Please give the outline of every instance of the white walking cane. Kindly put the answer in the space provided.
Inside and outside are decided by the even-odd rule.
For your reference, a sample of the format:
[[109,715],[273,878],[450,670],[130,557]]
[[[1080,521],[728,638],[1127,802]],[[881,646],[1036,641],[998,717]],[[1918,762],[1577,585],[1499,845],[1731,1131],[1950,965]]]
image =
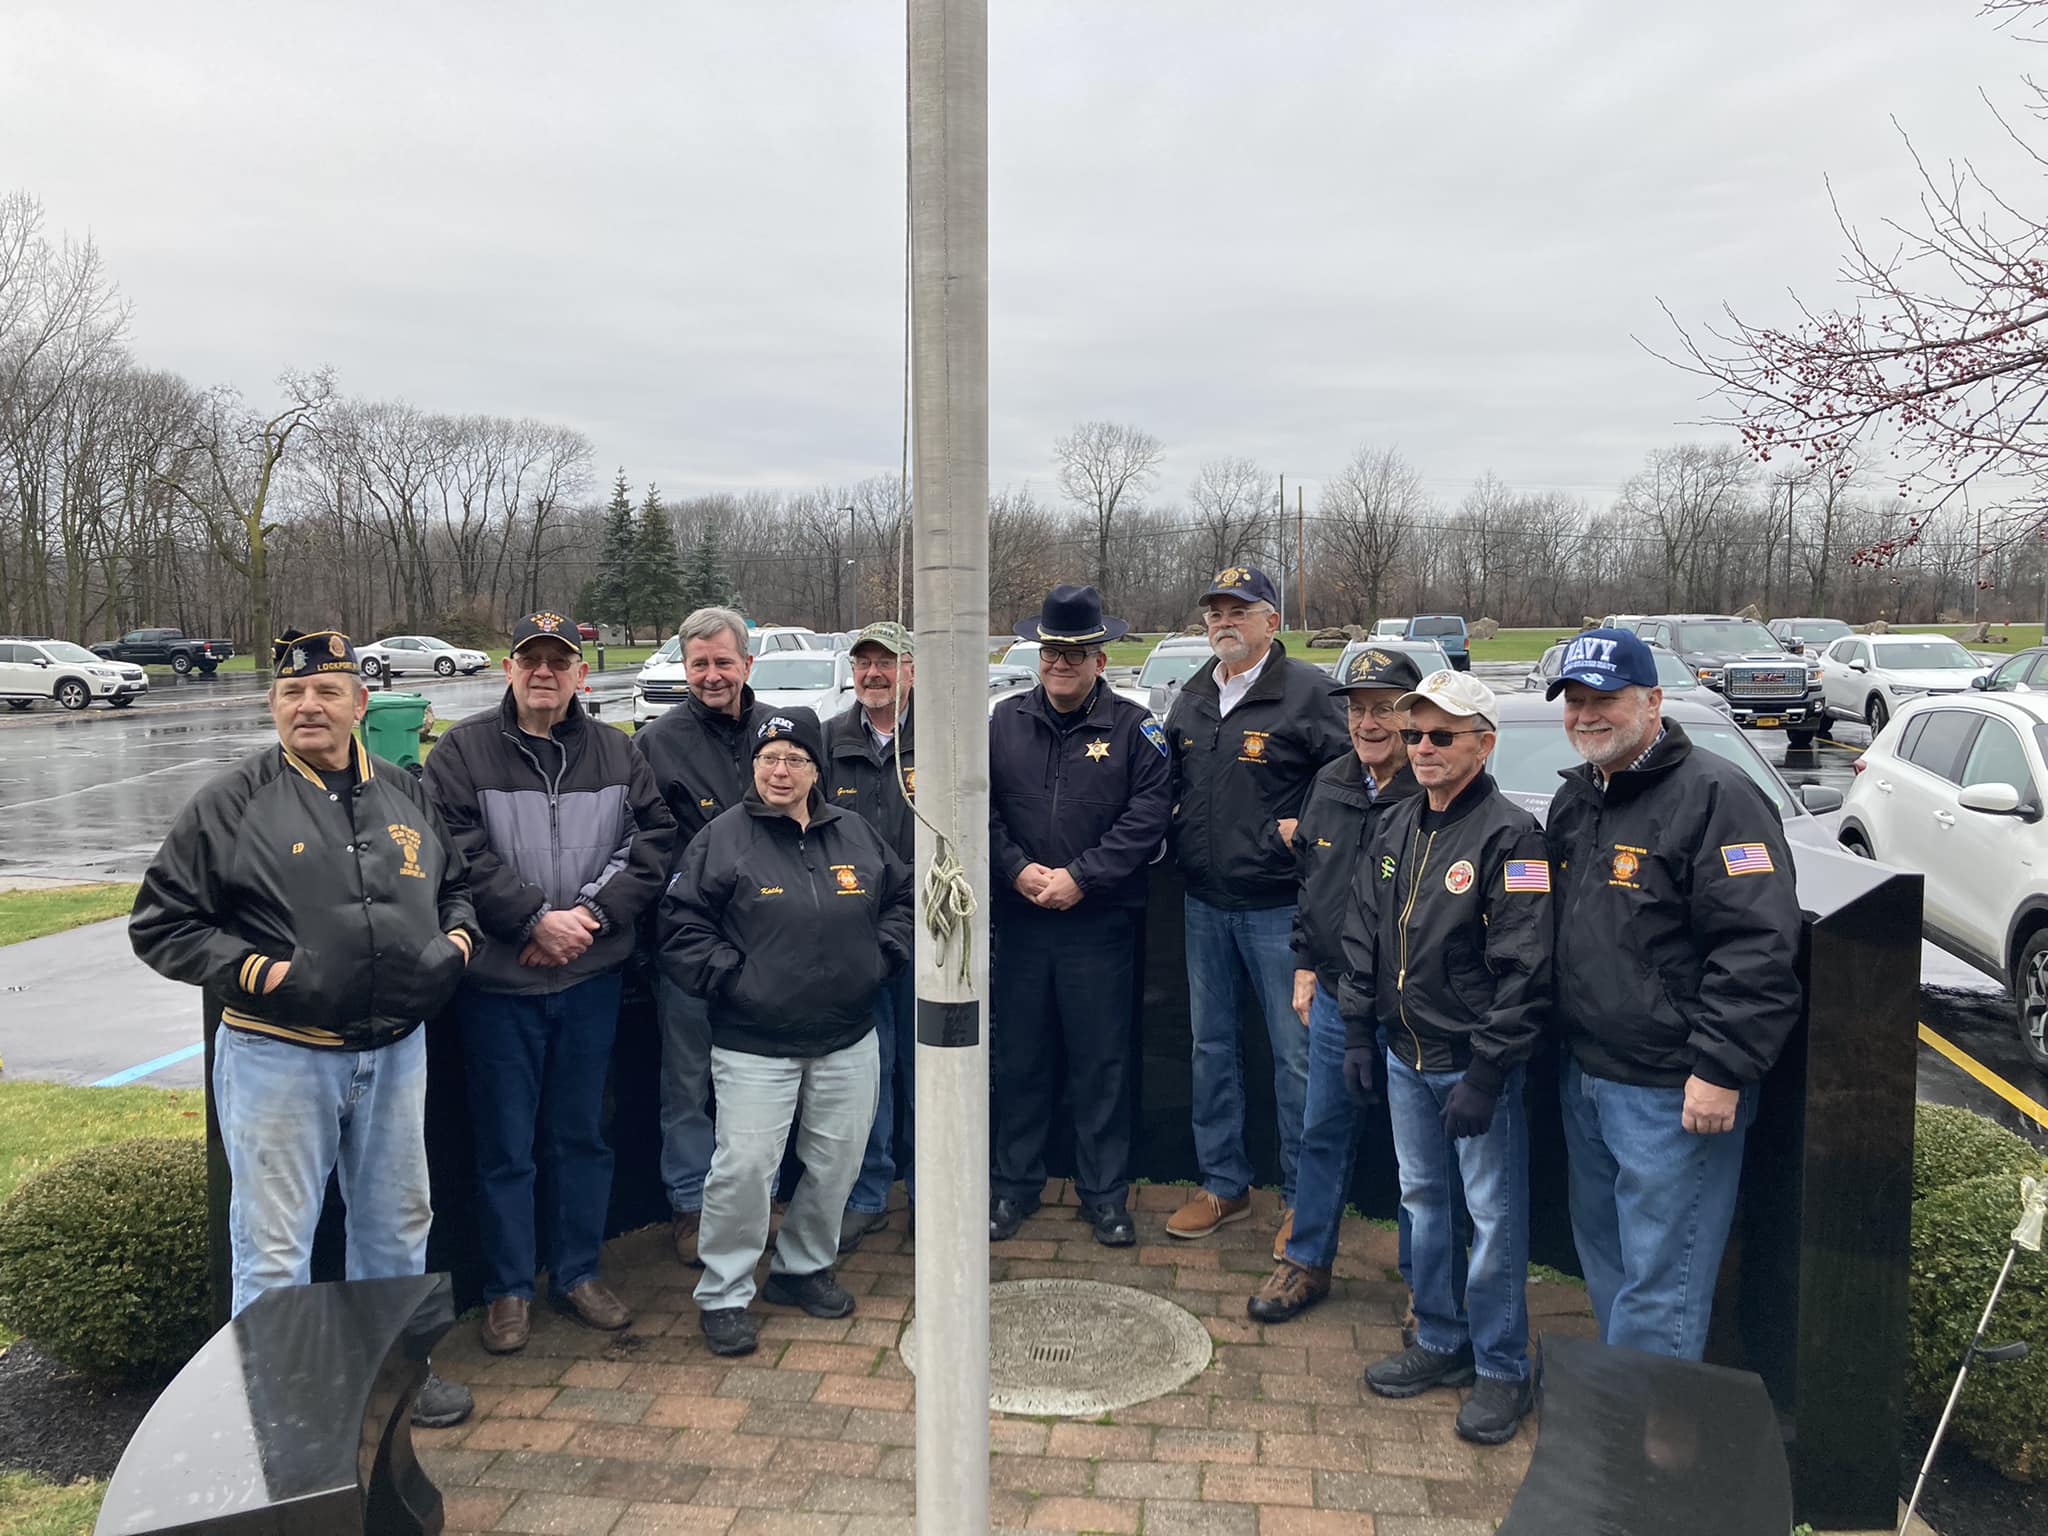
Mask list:
[[1899,1536],[1905,1536],[1972,1365],[1977,1360],[1996,1363],[2020,1360],[2030,1351],[2026,1341],[1988,1347],[1982,1342],[1993,1311],[2020,1249],[2039,1254],[2043,1246],[2044,1222],[2048,1222],[2048,1181],[2028,1177],[2021,1180],[2022,1217],[2011,1235],[2009,1250],[1974,1335],[1924,1461],[1900,1527]]

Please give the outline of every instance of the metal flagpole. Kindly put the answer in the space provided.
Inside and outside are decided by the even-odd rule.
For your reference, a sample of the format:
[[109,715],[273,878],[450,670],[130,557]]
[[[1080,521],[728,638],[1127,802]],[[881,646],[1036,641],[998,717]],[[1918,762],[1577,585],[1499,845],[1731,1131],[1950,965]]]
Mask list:
[[909,0],[909,124],[914,452],[914,587],[917,640],[919,933],[916,966],[916,1488],[919,1536],[965,1536],[988,1529],[989,1411],[989,1084],[986,1036],[988,984],[987,511],[988,479],[987,0]]

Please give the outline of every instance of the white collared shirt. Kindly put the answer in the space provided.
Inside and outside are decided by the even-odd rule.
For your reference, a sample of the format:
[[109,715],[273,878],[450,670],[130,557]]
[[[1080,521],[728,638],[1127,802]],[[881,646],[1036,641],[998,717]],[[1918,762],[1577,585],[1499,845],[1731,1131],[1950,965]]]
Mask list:
[[1269,647],[1254,665],[1231,679],[1224,676],[1224,664],[1220,659],[1215,663],[1212,674],[1217,682],[1219,691],[1219,718],[1226,717],[1241,701],[1260,676],[1272,653]]

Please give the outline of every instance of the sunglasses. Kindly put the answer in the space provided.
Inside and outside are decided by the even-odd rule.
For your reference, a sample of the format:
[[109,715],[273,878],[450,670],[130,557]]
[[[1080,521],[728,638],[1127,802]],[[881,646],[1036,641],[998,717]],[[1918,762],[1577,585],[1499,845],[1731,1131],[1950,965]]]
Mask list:
[[1429,730],[1403,729],[1399,734],[1404,743],[1410,746],[1419,745],[1426,737],[1432,745],[1438,748],[1449,748],[1457,737],[1490,733],[1485,729],[1455,730],[1438,728]]

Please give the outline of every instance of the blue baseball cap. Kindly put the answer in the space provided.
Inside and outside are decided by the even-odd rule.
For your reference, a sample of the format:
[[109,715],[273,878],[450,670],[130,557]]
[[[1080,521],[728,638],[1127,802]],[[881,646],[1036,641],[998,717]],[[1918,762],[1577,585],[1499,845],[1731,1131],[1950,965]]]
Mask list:
[[1273,582],[1263,571],[1253,567],[1233,566],[1219,570],[1199,600],[1204,602],[1217,597],[1232,597],[1248,602],[1264,602],[1278,608],[1279,598]]
[[1568,683],[1576,682],[1604,691],[1615,691],[1629,686],[1658,687],[1656,662],[1648,645],[1636,634],[1619,628],[1603,627],[1585,631],[1567,643],[1558,675],[1546,689],[1546,698],[1554,699]]

